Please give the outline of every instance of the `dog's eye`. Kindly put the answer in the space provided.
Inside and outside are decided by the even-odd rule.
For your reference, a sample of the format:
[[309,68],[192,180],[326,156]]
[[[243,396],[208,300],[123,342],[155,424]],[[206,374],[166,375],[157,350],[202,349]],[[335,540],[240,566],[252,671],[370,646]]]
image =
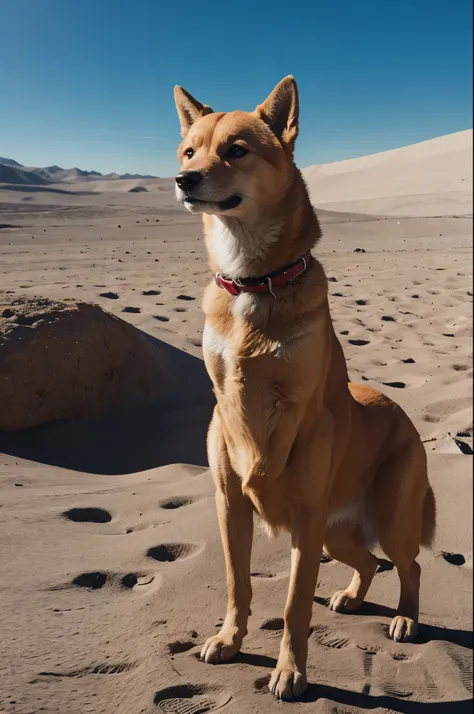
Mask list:
[[184,154],[189,158],[191,158],[194,154],[195,153],[193,149],[191,148],[189,148],[185,150]]
[[242,145],[234,144],[226,151],[225,156],[226,159],[233,159],[240,158],[244,156],[249,152]]

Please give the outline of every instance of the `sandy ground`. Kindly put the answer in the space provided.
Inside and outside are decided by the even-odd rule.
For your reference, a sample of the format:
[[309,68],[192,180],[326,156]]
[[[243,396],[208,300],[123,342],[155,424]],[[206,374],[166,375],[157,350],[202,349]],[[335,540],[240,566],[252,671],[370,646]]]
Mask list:
[[[277,655],[289,570],[288,537],[271,542],[258,529],[252,562],[254,601],[248,637],[236,662],[216,667],[199,662],[197,655],[204,640],[215,631],[225,612],[224,566],[203,442],[213,400],[201,358],[202,317],[199,300],[209,276],[199,222],[175,206],[171,180],[145,181],[148,193],[128,193],[134,182],[66,185],[40,190],[0,186],[0,296],[26,295],[94,301],[157,339],[171,380],[162,401],[154,411],[137,415],[122,414],[88,423],[58,423],[15,434],[0,434],[0,634],[0,711],[19,714],[150,713],[202,714],[216,710],[229,714],[265,714],[283,710],[346,714],[364,711],[412,713],[430,711],[451,714],[471,711],[472,685],[472,225],[472,180],[465,169],[472,133],[438,139],[444,146],[409,147],[399,163],[387,156],[310,169],[305,172],[323,227],[324,239],[316,251],[329,276],[332,314],[354,381],[367,380],[400,402],[414,420],[427,446],[431,479],[438,502],[438,534],[432,551],[422,551],[421,632],[415,644],[394,644],[386,634],[398,596],[397,574],[384,559],[360,615],[329,613],[326,599],[352,577],[348,567],[332,562],[322,563],[315,598],[309,647],[309,690],[301,703],[283,704],[273,701],[266,686]],[[426,169],[402,191],[400,176],[421,163]],[[456,206],[439,176],[452,172]]]

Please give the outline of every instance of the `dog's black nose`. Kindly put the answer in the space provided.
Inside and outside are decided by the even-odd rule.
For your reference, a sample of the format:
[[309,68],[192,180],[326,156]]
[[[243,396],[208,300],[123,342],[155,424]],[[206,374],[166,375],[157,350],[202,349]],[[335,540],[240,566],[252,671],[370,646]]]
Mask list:
[[176,176],[176,182],[179,187],[184,190],[190,190],[196,186],[200,183],[203,177],[202,173],[195,171],[183,171]]

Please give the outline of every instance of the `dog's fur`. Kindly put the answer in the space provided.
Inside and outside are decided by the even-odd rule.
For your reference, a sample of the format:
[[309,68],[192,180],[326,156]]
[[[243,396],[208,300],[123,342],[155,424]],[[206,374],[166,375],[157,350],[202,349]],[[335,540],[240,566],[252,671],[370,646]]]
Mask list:
[[[425,449],[415,428],[403,409],[370,386],[349,383],[344,355],[333,328],[328,303],[327,281],[321,264],[313,259],[305,274],[275,294],[241,294],[233,297],[212,281],[204,296],[205,328],[203,344],[205,363],[214,385],[217,402],[208,435],[208,459],[216,487],[216,502],[227,571],[228,607],[222,630],[205,643],[201,657],[210,664],[228,660],[238,652],[246,632],[251,600],[250,562],[254,511],[265,521],[271,531],[290,530],[292,540],[291,569],[280,655],[269,685],[276,698],[294,699],[305,690],[308,633],[322,548],[336,559],[355,568],[349,587],[334,594],[329,607],[338,612],[354,611],[362,604],[378,564],[369,548],[376,540],[398,569],[401,589],[397,616],[393,619],[389,634],[397,641],[412,641],[417,631],[420,568],[416,560],[421,544],[430,545],[435,529],[435,500],[428,481]],[[294,261],[316,245],[322,235],[303,180],[293,161],[293,150],[298,131],[298,95],[295,80],[287,76],[254,112],[216,113],[176,86],[175,97],[183,138],[178,154],[182,171],[199,171],[203,180],[188,193],[177,187],[177,197],[191,212],[202,212],[210,268],[234,279],[265,275]],[[243,156],[230,159],[227,150],[236,143],[249,151]],[[231,196],[240,196],[240,204],[225,211],[220,204]]]

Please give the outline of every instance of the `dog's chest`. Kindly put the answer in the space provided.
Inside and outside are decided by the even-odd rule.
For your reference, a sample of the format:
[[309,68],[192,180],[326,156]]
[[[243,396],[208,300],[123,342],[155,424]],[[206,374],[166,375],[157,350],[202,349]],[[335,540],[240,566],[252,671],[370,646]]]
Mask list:
[[205,325],[203,336],[203,348],[206,365],[210,373],[211,379],[221,381],[226,377],[234,379],[238,370],[242,368],[243,364],[257,358],[267,357],[284,362],[289,362],[298,349],[298,340],[301,334],[294,332],[283,339],[269,339],[258,334],[251,336],[244,336],[239,328],[227,335],[221,333],[208,321]]

